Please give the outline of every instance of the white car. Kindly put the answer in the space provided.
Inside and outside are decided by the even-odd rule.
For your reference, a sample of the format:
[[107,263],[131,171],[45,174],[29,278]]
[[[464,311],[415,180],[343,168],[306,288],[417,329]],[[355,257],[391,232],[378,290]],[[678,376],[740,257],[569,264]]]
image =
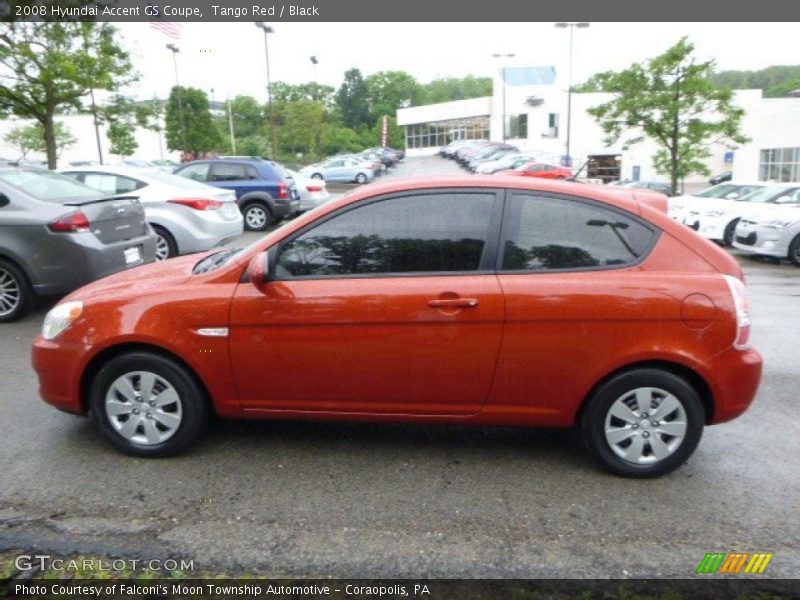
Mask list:
[[511,170],[523,164],[536,161],[532,154],[507,154],[499,159],[485,162],[478,165],[475,172],[479,174],[492,174],[504,170]]
[[760,211],[742,218],[737,224],[733,244],[738,249],[754,254],[779,258],[787,258],[796,265],[800,267],[800,198],[796,194],[794,203],[779,203],[764,205]]
[[785,184],[768,184],[764,187],[734,199],[711,199],[701,204],[695,203],[691,206],[685,218],[685,223],[697,231],[702,236],[708,239],[721,242],[729,246],[733,244],[736,228],[740,219],[748,219],[753,215],[761,211],[764,206],[772,204],[783,204],[800,202],[800,186],[793,186]]
[[295,182],[300,198],[300,212],[311,210],[323,204],[329,200],[331,196],[327,189],[325,181],[320,179],[307,177],[293,170],[285,169]]
[[205,251],[225,243],[243,233],[243,218],[236,202],[235,192],[210,186],[182,177],[158,171],[124,166],[88,166],[63,168],[59,172],[106,194],[138,198],[144,207],[146,219],[157,235],[156,260],[163,260],[177,255]]
[[765,186],[764,182],[726,182],[711,187],[694,194],[686,194],[668,198],[668,213],[671,218],[685,224],[690,207],[702,206],[709,199],[724,198],[735,199],[750,193]]

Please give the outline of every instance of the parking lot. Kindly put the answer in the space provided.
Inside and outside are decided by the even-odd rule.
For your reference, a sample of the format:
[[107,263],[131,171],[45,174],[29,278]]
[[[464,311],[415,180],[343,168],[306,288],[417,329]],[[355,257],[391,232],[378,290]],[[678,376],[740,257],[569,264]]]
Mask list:
[[[171,459],[145,460],[122,456],[105,443],[87,420],[60,413],[39,400],[29,351],[47,307],[0,328],[0,350],[4,373],[0,407],[0,454],[5,458],[0,481],[0,548],[145,558],[186,556],[204,571],[259,572],[266,575],[365,577],[691,577],[706,552],[774,552],[767,574],[774,577],[795,577],[800,569],[800,459],[796,346],[800,330],[800,268],[741,257],[753,305],[753,341],[765,357],[764,380],[752,409],[733,422],[708,428],[691,462],[669,475],[655,480],[621,479],[597,469],[569,432],[436,426],[291,422],[220,422],[190,453]],[[437,158],[406,159],[390,177],[462,172],[454,163]],[[277,375],[264,371],[264,385]],[[260,234],[244,234],[244,244]]]

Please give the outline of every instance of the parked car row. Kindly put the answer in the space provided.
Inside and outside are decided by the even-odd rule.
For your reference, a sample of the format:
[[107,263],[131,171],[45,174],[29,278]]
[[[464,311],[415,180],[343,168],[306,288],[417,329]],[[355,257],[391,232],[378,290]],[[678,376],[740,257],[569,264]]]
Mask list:
[[778,259],[785,258],[800,267],[800,183],[735,182],[730,181],[718,184],[696,194],[676,197],[669,200],[669,214],[671,218],[693,229],[706,238],[757,255],[769,256]]
[[357,154],[343,154],[332,157],[318,163],[306,166],[300,169],[300,174],[307,177],[320,180],[333,182],[365,184],[372,181],[404,158],[404,152],[390,148],[379,147],[369,149]]
[[457,140],[442,148],[439,154],[444,157],[454,159],[467,169],[477,174],[495,174],[552,179],[571,179],[574,175],[571,169],[542,162],[537,162],[532,154],[522,151],[514,145],[483,140]]

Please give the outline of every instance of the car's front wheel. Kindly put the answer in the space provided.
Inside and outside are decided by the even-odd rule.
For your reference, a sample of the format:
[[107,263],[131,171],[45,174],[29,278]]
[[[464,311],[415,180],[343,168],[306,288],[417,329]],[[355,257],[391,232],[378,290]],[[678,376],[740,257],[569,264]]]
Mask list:
[[725,228],[723,234],[723,244],[728,247],[732,246],[734,241],[735,231],[739,221],[739,219],[733,219]]
[[114,358],[102,367],[91,384],[89,402],[94,423],[117,448],[128,454],[144,457],[157,457],[175,454],[183,450],[196,440],[206,427],[211,411],[204,391],[188,371],[175,361],[159,354],[147,352],[132,352]]
[[789,260],[796,266],[800,266],[800,235],[797,235],[792,241],[789,246],[788,255]]
[[705,419],[704,407],[694,387],[682,377],[661,369],[643,368],[622,373],[602,384],[593,394],[582,416],[581,429],[585,444],[605,468],[616,474],[635,477],[651,477],[663,475],[675,469],[685,462],[694,451],[701,437]]
[[313,173],[310,177],[314,179],[323,180],[324,178],[322,174],[320,173]]

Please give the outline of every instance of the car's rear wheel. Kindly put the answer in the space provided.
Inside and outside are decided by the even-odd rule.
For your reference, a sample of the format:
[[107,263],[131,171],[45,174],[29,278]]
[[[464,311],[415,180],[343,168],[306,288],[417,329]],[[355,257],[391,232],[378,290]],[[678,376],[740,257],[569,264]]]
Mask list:
[[151,225],[157,237],[156,240],[156,248],[155,261],[162,261],[175,256],[178,254],[177,244],[174,238],[167,230],[160,226],[156,225]]
[[322,174],[320,173],[313,173],[311,176],[311,178],[316,179],[323,180],[324,178]]
[[33,293],[25,275],[19,267],[10,261],[0,259],[0,322],[12,321],[22,317],[30,308],[33,298]]
[[800,266],[800,235],[797,235],[792,241],[789,246],[788,254],[788,258],[795,266]]
[[206,427],[211,411],[204,391],[188,371],[178,363],[166,357],[151,352],[134,352],[114,358],[101,368],[91,384],[89,399],[93,422],[118,449],[128,454],[145,457],[167,456],[180,452],[196,440]]
[[252,202],[244,207],[243,213],[246,229],[254,231],[263,231],[272,224],[274,220],[271,211],[263,204],[259,202]]
[[723,235],[723,244],[729,247],[733,245],[735,230],[738,224],[739,219],[733,219],[725,228]]
[[705,421],[705,414],[702,403],[694,387],[681,377],[665,370],[650,368],[642,368],[620,374],[603,383],[593,394],[582,416],[581,429],[585,444],[605,468],[618,475],[637,477],[651,477],[663,475],[675,469],[685,462],[694,451],[700,439]]
[[360,184],[364,184],[367,180],[367,176],[363,173],[359,173],[356,177],[356,182]]

